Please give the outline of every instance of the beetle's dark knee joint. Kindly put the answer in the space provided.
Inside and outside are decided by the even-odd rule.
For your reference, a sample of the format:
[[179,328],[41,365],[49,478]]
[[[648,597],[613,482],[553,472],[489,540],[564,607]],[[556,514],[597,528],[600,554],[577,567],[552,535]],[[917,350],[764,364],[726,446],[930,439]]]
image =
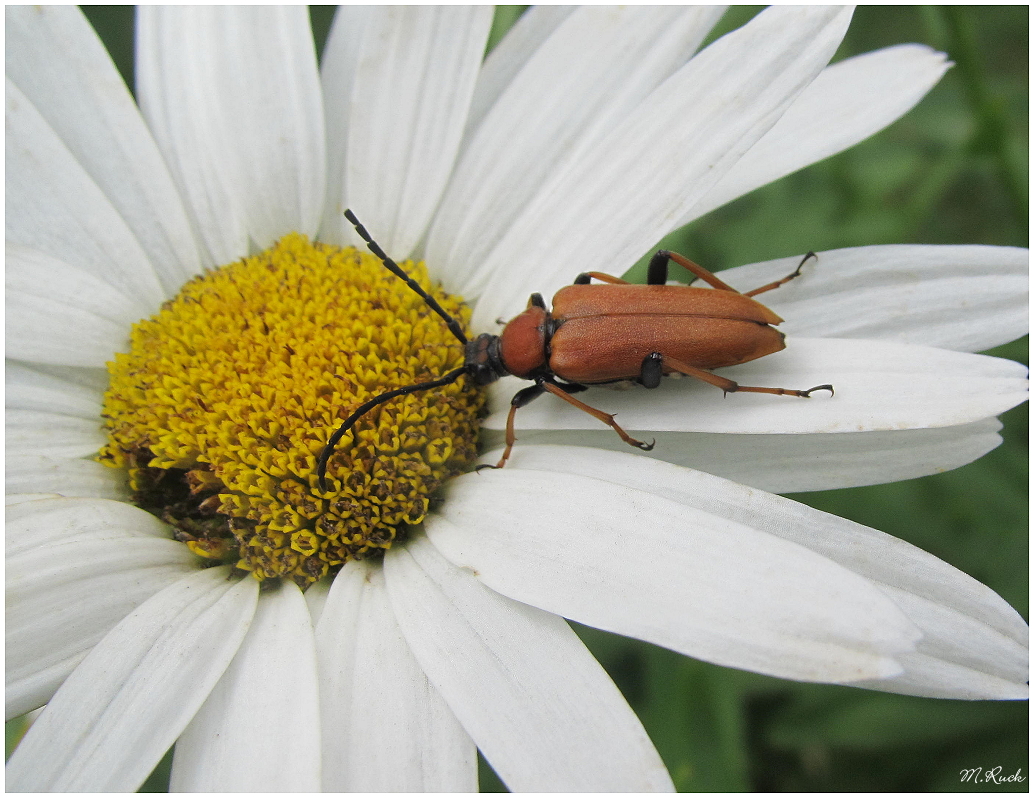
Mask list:
[[511,398],[511,407],[518,408],[525,406],[543,393],[545,389],[539,384],[535,384],[519,391]]
[[591,283],[591,276],[587,273],[581,273],[574,279],[573,284],[576,285],[585,285]]
[[648,266],[647,277],[647,285],[663,285],[667,283],[668,275],[668,268],[671,251],[663,250],[659,250],[651,259]]
[[660,383],[663,372],[663,356],[658,352],[652,352],[643,359],[640,372],[639,381],[645,388],[652,389],[658,387]]

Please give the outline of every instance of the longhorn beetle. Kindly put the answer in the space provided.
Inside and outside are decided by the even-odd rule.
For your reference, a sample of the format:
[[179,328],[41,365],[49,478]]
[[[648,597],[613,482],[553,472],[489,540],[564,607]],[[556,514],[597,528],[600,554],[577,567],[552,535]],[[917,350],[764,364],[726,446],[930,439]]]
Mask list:
[[[527,308],[507,324],[500,335],[482,334],[471,341],[457,322],[380,248],[350,209],[344,215],[388,270],[400,278],[435,311],[465,348],[464,365],[433,380],[386,391],[360,406],[339,426],[322,451],[316,467],[320,486],[326,492],[326,466],[339,440],[366,412],[398,396],[451,384],[464,375],[476,385],[485,386],[509,374],[535,383],[515,393],[506,423],[506,448],[496,467],[504,466],[515,442],[514,423],[516,410],[547,391],[609,425],[626,443],[648,452],[655,446],[632,438],[609,415],[572,397],[593,384],[632,380],[648,388],[657,388],[663,375],[678,373],[696,378],[721,388],[726,393],[741,391],[808,397],[817,390],[834,391],[828,383],[805,390],[742,386],[709,370],[748,362],[785,348],[784,335],[772,327],[783,320],[752,297],[778,287],[799,276],[803,265],[816,254],[808,253],[791,275],[742,294],[707,270],[677,253],[660,249],[649,262],[647,285],[631,284],[619,278],[596,272],[583,273],[555,295],[551,312],[538,292],[531,295]],[[667,284],[669,261],[677,263],[713,287],[709,289]]]

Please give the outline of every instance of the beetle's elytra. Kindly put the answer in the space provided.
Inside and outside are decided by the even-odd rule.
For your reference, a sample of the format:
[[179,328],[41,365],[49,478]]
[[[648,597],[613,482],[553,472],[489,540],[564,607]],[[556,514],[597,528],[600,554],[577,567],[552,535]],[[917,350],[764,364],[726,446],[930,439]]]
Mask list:
[[[612,284],[576,285],[561,288],[552,301],[551,319],[559,321],[551,338],[550,370],[569,381],[589,384],[640,377],[643,360],[654,350],[692,366],[711,369],[744,363],[784,348],[783,335],[771,326],[782,319],[752,299],[725,291],[674,285],[649,286]],[[505,330],[503,336],[504,362],[508,363]],[[666,368],[664,374],[677,369]]]
[[[367,411],[396,397],[449,384],[465,375],[477,385],[486,385],[507,374],[535,382],[514,395],[506,425],[506,448],[496,467],[503,467],[515,443],[514,422],[516,410],[548,391],[609,425],[626,442],[648,452],[654,446],[632,438],[609,415],[571,396],[594,384],[631,380],[651,389],[658,386],[663,375],[679,373],[716,385],[726,393],[746,391],[805,397],[818,390],[834,391],[827,383],[806,390],[745,386],[710,372],[714,369],[748,362],[785,348],[784,335],[773,327],[783,320],[752,297],[776,288],[799,276],[805,261],[816,256],[809,252],[790,276],[742,294],[706,269],[676,253],[661,249],[650,260],[646,285],[631,284],[619,278],[596,272],[583,273],[555,294],[550,311],[540,294],[533,294],[526,309],[507,324],[500,335],[482,334],[470,341],[455,320],[384,252],[349,209],[344,214],[382,263],[426,301],[465,347],[465,365],[437,379],[384,392],[356,409],[333,434],[319,457],[317,472],[321,489],[326,491],[326,466],[339,440]],[[666,284],[671,260],[712,286],[708,288]]]

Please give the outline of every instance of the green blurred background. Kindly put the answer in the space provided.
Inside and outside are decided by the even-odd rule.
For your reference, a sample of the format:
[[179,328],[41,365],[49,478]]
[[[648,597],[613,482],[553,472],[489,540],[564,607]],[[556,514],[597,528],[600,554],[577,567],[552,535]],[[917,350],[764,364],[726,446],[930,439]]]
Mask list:
[[[665,239],[665,245],[706,264],[731,266],[830,248],[896,243],[1028,245],[1028,6],[933,7],[860,7],[836,60],[898,43],[921,42],[948,53],[955,66],[913,112],[883,132],[850,150],[750,194]],[[681,791],[1028,791],[1028,711],[1026,702],[967,702],[903,697],[844,687],[798,684],[704,664],[649,645],[580,627],[578,631],[621,688],[643,722]],[[1027,408],[1022,406],[1004,415],[1003,445],[977,462],[953,472],[885,486],[794,495],[797,500],[888,532],[928,550],[993,588],[1028,617]],[[84,9],[132,86],[132,8],[93,6]],[[962,783],[959,771],[978,767],[1011,775],[1020,770],[1024,781],[998,785]],[[759,7],[732,7],[711,39],[745,23]],[[334,11],[331,7],[311,8],[317,46],[321,48]],[[499,7],[492,41],[497,41],[524,9]],[[995,349],[991,354],[1027,362],[1027,339]],[[147,782],[143,791],[164,791],[168,761]],[[502,790],[492,771],[482,762],[482,790]]]

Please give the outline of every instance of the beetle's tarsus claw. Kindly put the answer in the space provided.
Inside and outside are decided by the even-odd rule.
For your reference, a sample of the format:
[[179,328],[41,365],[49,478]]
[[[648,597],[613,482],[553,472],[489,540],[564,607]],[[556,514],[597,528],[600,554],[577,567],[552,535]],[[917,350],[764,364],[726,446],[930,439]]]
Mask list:
[[485,469],[498,469],[503,466],[484,463],[483,464],[479,464],[475,467],[474,471],[478,473]]
[[638,448],[643,451],[650,451],[654,449],[656,442],[656,438],[648,444],[640,441],[635,443]]
[[801,392],[802,397],[810,398],[810,394],[816,391],[823,390],[829,391],[830,395],[834,395],[834,390],[832,385],[828,384],[824,384],[822,385],[816,386],[809,389]]

